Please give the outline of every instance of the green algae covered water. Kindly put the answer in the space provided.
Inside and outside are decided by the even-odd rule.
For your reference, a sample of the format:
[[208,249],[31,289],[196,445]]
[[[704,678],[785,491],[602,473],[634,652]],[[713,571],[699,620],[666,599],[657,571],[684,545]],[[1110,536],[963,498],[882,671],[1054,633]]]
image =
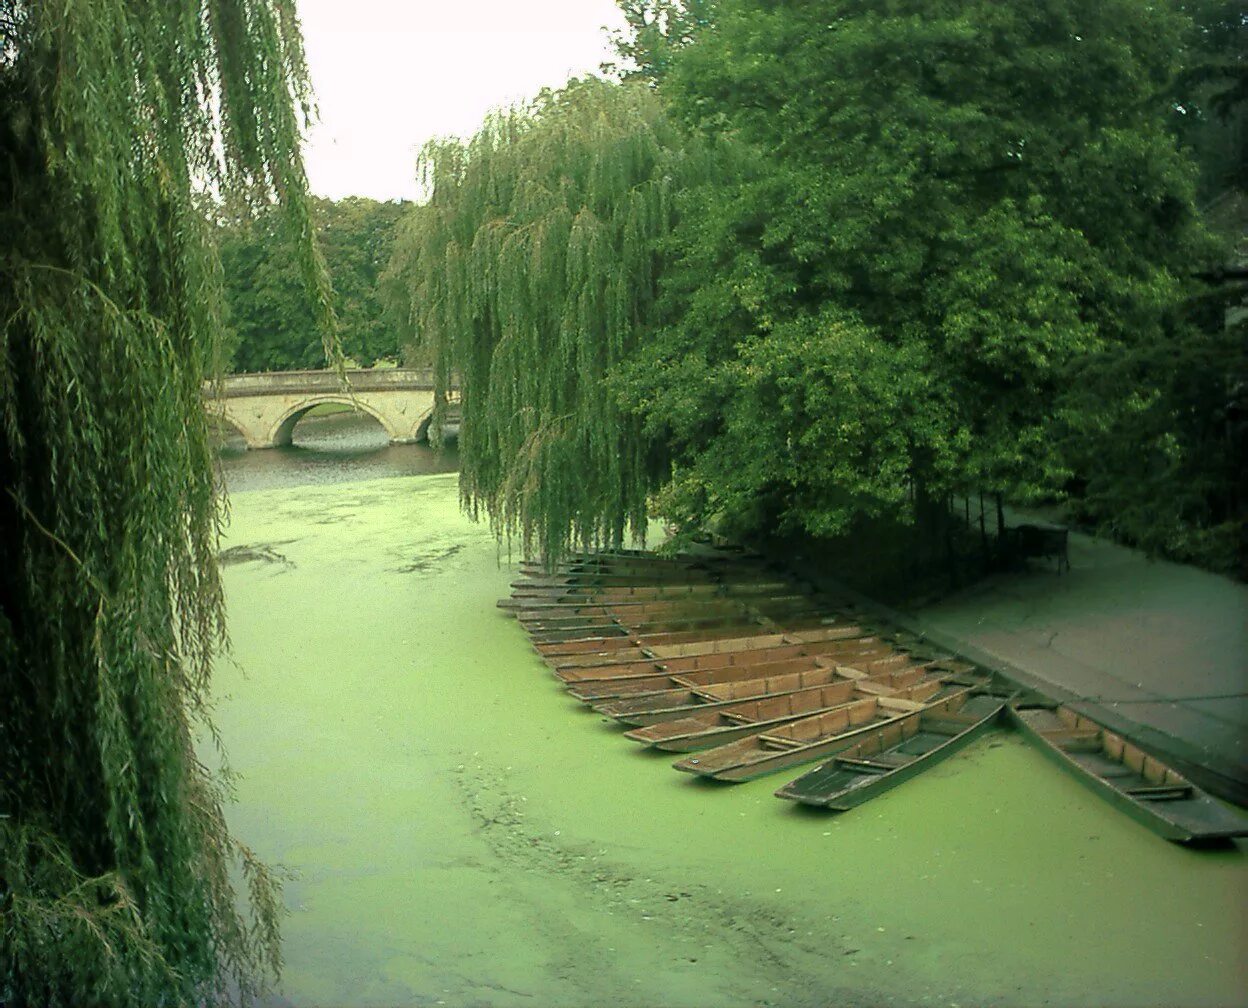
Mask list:
[[267,859],[288,868],[283,1003],[305,1006],[451,1006],[1232,1005],[1248,1003],[1248,862],[1243,849],[1196,853],[1164,842],[1092,796],[1009,733],[998,733],[899,789],[843,817],[809,813],[771,796],[796,771],[737,786],[710,786],[670,770],[671,758],[640,750],[565,694],[530,649],[518,625],[495,607],[512,577],[489,532],[459,514],[455,475],[449,474],[236,492],[225,547],[253,547],[224,570],[236,664],[217,671],[218,723],[240,781],[231,818],[236,833]]

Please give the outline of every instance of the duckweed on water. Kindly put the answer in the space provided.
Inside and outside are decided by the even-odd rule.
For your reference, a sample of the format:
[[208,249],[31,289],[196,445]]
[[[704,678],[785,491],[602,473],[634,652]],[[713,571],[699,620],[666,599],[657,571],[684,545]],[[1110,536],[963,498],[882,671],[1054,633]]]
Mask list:
[[218,670],[219,722],[240,781],[232,826],[262,854],[298,873],[286,889],[286,997],[296,1005],[911,1005],[1223,1005],[1244,1003],[1248,868],[1242,849],[1198,854],[1163,842],[1064,777],[1014,736],[1000,733],[853,813],[836,817],[799,810],[771,797],[783,776],[731,787],[702,785],[668,769],[671,757],[637,750],[617,730],[567,697],[529,648],[518,626],[495,607],[511,578],[488,531],[460,515],[454,474],[235,494],[226,546],[298,538],[282,548],[294,566],[275,579],[262,563],[230,566],[224,574],[238,669]]

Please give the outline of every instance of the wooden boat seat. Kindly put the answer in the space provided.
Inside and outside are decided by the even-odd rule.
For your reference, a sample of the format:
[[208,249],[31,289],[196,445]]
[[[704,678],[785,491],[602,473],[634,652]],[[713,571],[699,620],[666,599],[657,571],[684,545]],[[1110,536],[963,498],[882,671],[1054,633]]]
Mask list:
[[757,738],[759,745],[764,748],[776,750],[791,750],[804,747],[807,743],[797,740],[781,736],[776,736],[764,734],[760,734]]
[[1078,751],[1077,749],[1071,750],[1071,746],[1086,743],[1095,743],[1094,749],[1087,749],[1083,751],[1093,751],[1101,747],[1101,733],[1099,729],[1083,729],[1079,730],[1066,728],[1052,730],[1045,730],[1040,732],[1044,739],[1053,745],[1069,751]]
[[854,769],[862,769],[882,773],[889,772],[907,764],[913,760],[884,753],[869,758],[861,757],[838,757],[836,763]]
[[729,721],[739,724],[748,724],[753,723],[754,719],[737,712],[726,711],[721,713],[721,717]]
[[1099,731],[1088,736],[1074,738],[1060,743],[1060,748],[1069,754],[1095,754],[1103,751],[1103,745]]
[[1182,784],[1180,785],[1155,785],[1125,788],[1124,793],[1134,798],[1144,799],[1154,801],[1178,800],[1192,797],[1193,789],[1191,785]]

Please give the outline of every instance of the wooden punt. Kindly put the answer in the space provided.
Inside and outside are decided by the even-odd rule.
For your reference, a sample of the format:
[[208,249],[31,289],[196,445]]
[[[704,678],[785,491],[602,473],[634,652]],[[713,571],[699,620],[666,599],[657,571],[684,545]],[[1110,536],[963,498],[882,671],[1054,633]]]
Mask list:
[[1248,814],[1219,803],[1169,767],[1096,722],[1066,707],[1009,705],[1009,717],[1041,751],[1106,800],[1164,838],[1179,843],[1206,842],[1248,836]]
[[903,654],[901,663],[888,659],[864,664],[867,670],[816,655],[813,665],[804,665],[806,658],[783,664],[800,666],[798,671],[783,672],[737,681],[694,685],[641,695],[620,697],[595,703],[594,711],[631,727],[640,727],[692,716],[744,701],[785,694],[846,681],[857,682],[863,691],[877,691],[884,695],[914,685],[928,673],[942,678],[951,675],[931,663],[909,664]]
[[988,731],[1000,718],[1010,696],[984,691],[975,691],[955,696],[866,733],[831,759],[776,791],[776,796],[809,805],[840,811],[848,810],[894,787],[944,759]]
[[771,631],[743,636],[707,639],[687,643],[644,647],[622,648],[607,652],[595,652],[554,657],[550,662],[555,675],[567,682],[635,675],[633,668],[638,662],[662,662],[674,659],[724,654],[751,653],[773,647],[806,645],[858,638],[868,636],[868,631],[856,623],[790,631]]
[[578,593],[555,595],[514,595],[498,601],[497,607],[522,614],[528,620],[596,613],[603,614],[624,608],[631,612],[640,610],[629,607],[720,605],[735,603],[762,604],[774,599],[794,597],[801,594],[791,586],[767,585],[756,590],[745,586],[717,585],[697,586],[700,592],[692,593],[675,589],[668,591],[657,589],[636,590],[634,595],[621,595],[619,591],[598,594]]
[[569,586],[544,589],[515,589],[510,599],[518,607],[531,607],[534,603],[577,604],[608,604],[629,601],[655,601],[664,599],[709,598],[724,596],[735,597],[748,594],[761,595],[793,591],[792,586],[786,582],[733,580],[681,585],[647,585],[595,587],[591,586]]
[[595,607],[598,611],[580,615],[551,612],[522,612],[518,614],[521,624],[530,635],[566,639],[590,635],[599,627],[620,626],[667,625],[736,618],[748,618],[758,615],[816,612],[842,608],[823,602],[797,597],[751,600],[728,599],[687,607],[652,606],[622,607]]
[[[874,640],[858,648],[844,646],[863,642],[837,642],[740,654],[697,656],[693,658],[673,660],[665,671],[661,665],[650,675],[585,681],[568,684],[569,694],[589,703],[614,698],[635,697],[673,689],[733,682],[817,668],[816,658],[825,656],[861,668],[874,661],[891,661],[896,653],[887,645]],[[770,652],[775,653],[771,661],[763,659]]]
[[857,614],[822,605],[788,605],[773,607],[738,606],[734,608],[687,614],[631,614],[627,612],[609,617],[594,617],[592,622],[542,629],[528,623],[525,628],[534,644],[555,646],[572,645],[581,649],[591,647],[595,640],[615,641],[622,632],[644,637],[650,634],[688,632],[704,629],[712,631],[734,625],[781,624],[788,622],[820,623],[853,622]]
[[718,570],[700,569],[689,569],[672,572],[587,572],[551,575],[522,575],[511,582],[512,592],[523,594],[564,594],[577,591],[602,591],[633,588],[684,588],[732,583],[748,584],[773,583],[792,585],[793,581],[782,577],[774,571],[761,568],[732,567]]
[[542,614],[520,621],[529,635],[568,640],[593,635],[595,631],[622,625],[630,629],[685,629],[705,621],[768,619],[781,620],[805,616],[844,613],[847,608],[822,600],[793,598],[734,599],[720,605],[703,605],[674,609],[653,609],[625,606],[586,616]]
[[690,567],[660,572],[643,570],[596,570],[561,572],[549,574],[524,573],[510,584],[516,590],[551,589],[578,587],[634,587],[720,583],[726,578],[741,582],[776,581],[776,572],[762,567],[735,566],[718,570],[706,567]]
[[557,641],[533,642],[534,649],[545,658],[555,660],[582,654],[606,654],[630,647],[652,650],[662,646],[732,638],[768,633],[793,633],[814,630],[833,625],[845,625],[847,621],[833,613],[820,613],[812,615],[779,620],[738,618],[714,625],[682,630],[637,630],[621,627],[615,637],[596,637]]
[[[576,683],[568,687],[568,693],[589,704],[610,700],[636,699],[672,690],[721,685],[815,669],[823,654],[811,654],[780,661],[737,663],[646,677],[642,679],[611,679]],[[877,647],[859,652],[842,652],[830,656],[833,661],[852,662],[852,669],[864,671],[869,676],[899,668],[889,650]]]
[[809,762],[838,752],[852,745],[863,734],[923,708],[928,703],[940,701],[969,689],[964,685],[944,686],[933,681],[918,688],[919,695],[912,699],[869,697],[708,750],[675,763],[674,768],[680,771],[725,781],[744,781],[794,765]]
[[626,569],[661,570],[732,565],[763,562],[763,558],[756,555],[751,556],[706,554],[698,555],[686,553],[672,556],[604,554],[576,554],[550,567],[536,560],[522,560],[518,566],[522,571],[544,574],[552,570],[557,571],[589,569]]
[[647,746],[669,751],[686,752],[710,748],[813,715],[832,710],[864,696],[881,696],[923,700],[932,692],[921,682],[902,690],[880,689],[858,689],[863,684],[871,684],[871,680],[844,679],[827,685],[725,705],[718,705],[688,717],[632,729],[624,736]]
[[651,603],[623,605],[582,605],[559,608],[517,610],[517,618],[528,632],[564,632],[568,634],[610,624],[669,623],[681,620],[716,619],[763,610],[781,612],[836,608],[835,604],[801,595],[760,595],[755,597],[736,595],[718,599],[701,599],[678,605],[667,603]]

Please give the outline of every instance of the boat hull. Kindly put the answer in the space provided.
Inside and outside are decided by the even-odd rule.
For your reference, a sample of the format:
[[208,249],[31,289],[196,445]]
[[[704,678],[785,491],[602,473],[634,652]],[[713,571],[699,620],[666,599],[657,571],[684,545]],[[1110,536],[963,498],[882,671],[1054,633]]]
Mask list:
[[[965,728],[911,761],[887,771],[873,774],[845,768],[837,765],[848,753],[863,748],[861,743],[777,790],[776,796],[810,806],[841,812],[850,810],[924,772],[988,733],[1001,722],[1007,698],[1002,696],[985,704],[987,712],[966,722]],[[916,722],[914,735],[889,748],[877,747],[876,752],[896,752],[922,735],[924,711],[911,716]],[[897,730],[904,735],[905,726],[898,722]],[[974,704],[977,698],[971,698],[966,703]]]
[[[1178,843],[1206,843],[1248,836],[1248,814],[1222,805],[1184,778],[1091,719],[1063,707],[1035,709],[1053,712],[1071,726],[1067,732],[1040,730],[1040,716],[1011,704],[1007,712],[1012,723],[1047,757],[1109,803],[1165,839]],[[1131,773],[1139,762],[1139,772],[1132,776],[1112,769],[1115,762]],[[1098,755],[1092,745],[1099,745],[1103,763],[1092,758]],[[1159,778],[1159,782],[1149,786],[1150,779]],[[1090,735],[1098,732],[1095,743]],[[1132,779],[1139,776],[1142,785]]]

